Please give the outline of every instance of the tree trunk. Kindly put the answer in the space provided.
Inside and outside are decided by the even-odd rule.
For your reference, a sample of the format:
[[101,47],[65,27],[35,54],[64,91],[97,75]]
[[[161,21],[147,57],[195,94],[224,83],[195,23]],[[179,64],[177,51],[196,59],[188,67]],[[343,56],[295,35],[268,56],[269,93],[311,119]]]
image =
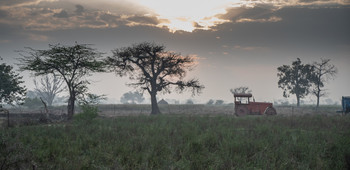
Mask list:
[[68,102],[68,108],[67,106],[68,112],[68,120],[71,120],[73,117],[75,109],[75,96],[74,94],[70,94],[70,96]]
[[320,81],[321,81],[319,76],[319,80],[317,86],[317,91],[316,98],[317,96],[317,101],[316,110],[319,106],[320,92],[321,92],[320,85]]
[[320,95],[320,91],[318,91],[317,94],[316,98],[317,96],[317,102],[316,109],[319,108],[319,103]]
[[151,97],[151,101],[152,107],[151,115],[155,115],[160,114],[160,110],[159,109],[156,97],[156,92],[152,92],[150,93]]
[[297,107],[300,107],[300,96],[298,95],[296,95],[297,101]]

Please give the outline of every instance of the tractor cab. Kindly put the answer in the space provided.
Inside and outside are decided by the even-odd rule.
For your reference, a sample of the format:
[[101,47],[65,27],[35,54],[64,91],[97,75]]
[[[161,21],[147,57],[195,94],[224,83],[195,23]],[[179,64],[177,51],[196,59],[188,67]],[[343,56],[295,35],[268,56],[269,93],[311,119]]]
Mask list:
[[[256,102],[251,93],[235,93],[234,96],[235,109],[235,113],[237,116],[252,115],[265,115],[263,114],[270,115],[275,115],[277,114],[275,108],[274,109],[272,103],[260,102]],[[250,99],[253,98],[253,100]]]
[[235,104],[249,104],[251,99],[250,99],[252,96],[253,95],[249,93],[245,94],[247,93],[235,93],[234,96]]

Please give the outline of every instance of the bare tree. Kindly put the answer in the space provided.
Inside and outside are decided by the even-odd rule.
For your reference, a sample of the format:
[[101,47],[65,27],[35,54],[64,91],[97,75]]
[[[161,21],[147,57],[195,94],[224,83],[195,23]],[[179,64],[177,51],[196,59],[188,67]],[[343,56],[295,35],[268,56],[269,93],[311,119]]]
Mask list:
[[145,90],[150,93],[151,98],[152,110],[151,114],[159,114],[160,112],[157,102],[156,96],[158,92],[171,93],[172,91],[172,87],[174,87],[180,92],[184,91],[185,89],[190,88],[193,94],[198,93],[205,87],[198,82],[195,78],[188,81],[183,80],[187,72],[193,68],[194,64],[194,58],[188,56],[186,57],[174,52],[165,51],[165,46],[146,42],[144,43],[136,44],[130,47],[122,48],[113,50],[113,56],[108,58],[106,62],[110,67],[114,71],[121,76],[128,74],[130,79],[136,81],[129,85],[141,88],[141,90]]
[[313,71],[314,76],[313,81],[313,89],[310,91],[316,96],[317,100],[317,104],[316,106],[317,108],[319,107],[319,103],[320,97],[326,96],[325,88],[324,90],[323,88],[325,83],[331,79],[334,79],[338,71],[336,67],[330,63],[330,59],[321,59],[321,62],[315,62],[313,63],[314,69],[314,73]]
[[51,75],[53,76],[46,75],[40,79],[40,83],[35,80],[34,81],[35,86],[35,90],[43,100],[44,101],[46,102],[48,106],[52,106],[54,100],[56,96],[60,93],[65,90],[64,83],[64,81],[57,76],[55,75]]

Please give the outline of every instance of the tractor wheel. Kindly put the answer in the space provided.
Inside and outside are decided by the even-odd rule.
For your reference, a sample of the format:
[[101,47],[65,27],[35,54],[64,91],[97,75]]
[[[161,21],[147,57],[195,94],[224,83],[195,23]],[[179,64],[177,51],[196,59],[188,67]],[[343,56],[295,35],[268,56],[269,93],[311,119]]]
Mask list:
[[236,113],[234,113],[238,116],[243,116],[248,115],[249,111],[247,107],[239,107],[236,109]]
[[267,107],[264,112],[265,115],[276,115],[277,113],[275,109],[276,108],[271,107]]

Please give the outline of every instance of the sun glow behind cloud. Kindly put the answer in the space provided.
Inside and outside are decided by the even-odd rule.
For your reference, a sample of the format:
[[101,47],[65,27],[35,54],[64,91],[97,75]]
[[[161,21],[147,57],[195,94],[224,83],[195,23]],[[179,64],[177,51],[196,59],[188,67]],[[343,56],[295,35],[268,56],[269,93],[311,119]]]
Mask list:
[[157,15],[159,19],[165,20],[168,22],[163,22],[158,25],[160,27],[168,27],[171,32],[174,32],[180,30],[191,32],[196,29],[200,29],[207,30],[211,27],[222,23],[229,22],[228,20],[220,19],[216,16],[219,14],[225,14],[227,8],[239,3],[239,0],[212,0],[208,1],[198,0],[179,0],[175,1],[171,0],[135,0],[135,2],[149,9],[149,10]]

